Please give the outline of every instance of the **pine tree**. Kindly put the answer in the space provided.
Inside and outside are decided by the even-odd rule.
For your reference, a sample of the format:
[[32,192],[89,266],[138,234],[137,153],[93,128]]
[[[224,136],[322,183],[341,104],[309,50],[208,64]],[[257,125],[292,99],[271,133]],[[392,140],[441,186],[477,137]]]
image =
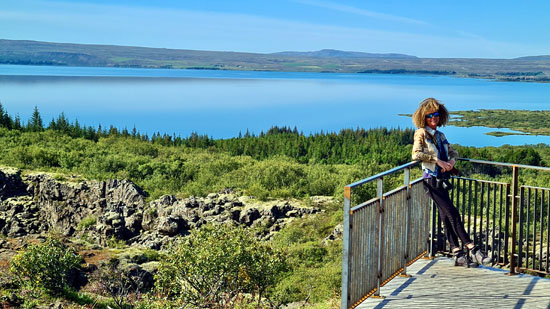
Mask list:
[[14,123],[14,129],[19,130],[23,129],[22,128],[21,120],[19,115],[16,115]]
[[34,109],[33,113],[30,120],[29,120],[27,128],[31,131],[36,132],[42,131],[44,129],[42,119],[38,110],[37,106],[35,106]]
[[0,101],[0,126],[2,126],[6,127],[5,121],[4,114],[7,114],[7,112],[5,112],[3,107]]
[[7,127],[5,128],[12,129],[14,126],[14,121],[3,107],[1,103],[0,104],[0,126]]

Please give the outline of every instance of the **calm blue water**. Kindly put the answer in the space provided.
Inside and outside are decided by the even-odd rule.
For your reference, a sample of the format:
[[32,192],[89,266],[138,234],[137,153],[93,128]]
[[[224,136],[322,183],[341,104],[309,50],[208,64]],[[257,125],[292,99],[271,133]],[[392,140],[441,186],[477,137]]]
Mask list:
[[[11,116],[18,115],[26,122],[36,104],[46,124],[62,112],[73,122],[76,118],[81,124],[137,128],[140,132],[150,134],[157,132],[188,136],[192,131],[218,138],[234,137],[247,130],[257,134],[275,125],[296,127],[307,134],[323,131],[338,131],[343,128],[412,127],[411,119],[397,114],[412,114],[422,99],[432,96],[442,100],[450,110],[493,109],[497,108],[541,110],[550,108],[550,84],[536,83],[516,83],[434,76],[265,72],[110,68],[92,68],[0,65],[0,101]],[[444,131],[451,142],[471,146],[490,146],[550,143],[550,136],[519,136],[493,137],[482,134],[496,129],[445,127]]]

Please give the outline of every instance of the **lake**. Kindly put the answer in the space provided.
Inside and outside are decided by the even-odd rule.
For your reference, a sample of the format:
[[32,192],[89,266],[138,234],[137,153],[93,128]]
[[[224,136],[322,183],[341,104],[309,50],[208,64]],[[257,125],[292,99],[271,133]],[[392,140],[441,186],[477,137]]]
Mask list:
[[[430,76],[370,74],[263,72],[118,68],[0,65],[0,101],[11,116],[19,115],[25,123],[37,105],[45,124],[62,112],[73,122],[77,118],[80,124],[131,129],[135,126],[139,131],[150,135],[156,132],[188,136],[193,132],[219,138],[235,137],[247,131],[257,134],[275,125],[295,127],[306,134],[320,132],[338,131],[343,128],[412,127],[411,118],[397,115],[413,113],[421,100],[427,97],[437,97],[451,110],[495,109],[499,108],[512,109],[545,110],[550,108],[550,84],[536,83],[499,82],[491,80]],[[491,131],[510,131],[478,127],[464,128],[447,126],[443,130],[451,142],[469,146],[490,146],[550,143],[549,136],[515,136],[495,137],[482,134]]]

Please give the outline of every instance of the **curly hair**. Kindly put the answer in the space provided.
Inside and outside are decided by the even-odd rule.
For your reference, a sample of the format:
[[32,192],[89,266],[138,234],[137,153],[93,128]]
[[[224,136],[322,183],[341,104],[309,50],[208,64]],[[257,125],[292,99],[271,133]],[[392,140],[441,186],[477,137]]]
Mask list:
[[416,128],[424,128],[426,125],[425,118],[427,114],[437,111],[439,112],[439,121],[438,126],[445,126],[449,119],[449,112],[441,102],[434,98],[428,98],[420,102],[419,106],[412,116],[412,121]]

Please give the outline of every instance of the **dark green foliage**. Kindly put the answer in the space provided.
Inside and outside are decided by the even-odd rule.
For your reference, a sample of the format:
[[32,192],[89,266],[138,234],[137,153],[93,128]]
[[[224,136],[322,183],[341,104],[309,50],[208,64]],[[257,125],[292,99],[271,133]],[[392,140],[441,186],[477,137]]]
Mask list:
[[[348,129],[335,133],[319,133],[307,136],[299,132],[296,128],[274,127],[256,137],[249,132],[236,138],[217,140],[194,133],[185,138],[154,133],[151,138],[138,132],[135,128],[130,132],[111,127],[107,130],[81,127],[78,122],[70,123],[63,113],[51,122],[44,132],[29,132],[28,128],[10,129],[16,122],[3,110],[5,122],[0,127],[0,164],[22,168],[76,174],[93,179],[128,178],[144,188],[154,199],[163,194],[202,195],[226,188],[234,188],[262,199],[277,197],[302,197],[316,195],[332,195],[341,197],[343,186],[382,171],[410,161],[410,154],[413,132],[409,129]],[[477,148],[457,146],[461,157],[545,166],[550,159],[550,149],[546,144],[530,147],[514,147],[510,146]],[[509,169],[488,165],[472,164],[461,162],[457,165],[464,175],[483,173],[491,176],[508,175]],[[375,187],[368,186],[353,192],[354,203],[364,201],[374,195]],[[397,185],[403,180],[388,178],[385,185]]]
[[28,287],[32,289],[40,289],[49,294],[56,295],[61,294],[70,284],[70,276],[73,271],[78,268],[82,260],[80,256],[76,254],[74,250],[65,246],[58,240],[54,238],[48,238],[44,243],[30,246],[25,250],[21,252],[12,259],[10,267],[10,272],[16,277],[19,284],[24,287]]
[[189,235],[172,245],[162,260],[159,272],[155,277],[155,289],[160,298],[174,300],[180,305],[197,307],[230,306],[235,303],[236,299],[244,293],[250,293],[257,298],[259,304],[263,296],[268,296],[267,290],[277,282],[287,269],[286,261],[281,251],[273,249],[268,243],[258,241],[253,234],[243,228],[226,225],[205,225],[199,230],[193,230]]
[[[407,150],[399,146],[412,145],[414,131],[410,129],[389,129],[383,128],[364,130],[366,129],[345,129],[337,133],[319,133],[307,136],[302,133],[298,133],[297,129],[273,127],[266,134],[262,134],[258,137],[250,136],[213,141],[212,145],[217,149],[226,151],[233,155],[247,155],[261,160],[278,155],[283,155],[294,159],[301,163],[324,163],[335,164],[340,163],[351,164],[374,159],[378,163],[402,164],[407,155]],[[394,153],[397,149],[402,159]]]
[[30,131],[38,132],[43,130],[43,124],[42,119],[38,110],[37,106],[35,106],[33,113],[28,123],[27,128]]
[[20,128],[20,124],[18,120],[13,120],[4,109],[1,103],[0,104],[0,126],[10,129],[15,128],[13,129],[18,129]]
[[[156,132],[150,137],[141,134],[134,127],[131,133],[126,129],[120,130],[112,126],[106,131],[100,125],[97,130],[91,127],[82,127],[77,120],[72,124],[62,112],[57,119],[52,119],[47,129],[52,130],[73,138],[81,138],[97,142],[100,138],[113,137],[130,137],[138,141],[144,141],[163,146],[171,146],[204,149],[214,152],[226,152],[233,156],[238,155],[244,155],[259,160],[280,156],[289,157],[300,163],[342,164],[352,164],[366,161],[393,165],[405,163],[409,158],[409,150],[403,146],[411,145],[414,133],[413,129],[393,129],[381,128],[365,130],[361,128],[353,129],[344,129],[337,133],[322,133],[311,134],[307,136],[298,132],[297,128],[292,129],[285,127],[273,127],[265,133],[255,136],[247,131],[245,135],[237,138],[223,139],[215,139],[194,132],[188,138]],[[0,103],[0,111],[4,116],[0,117],[0,127],[20,129],[24,131],[38,132],[44,130],[41,117],[36,106],[26,128],[17,128],[16,123],[2,108]]]
[[[457,149],[461,157],[490,161],[538,166],[546,166],[546,162],[541,155],[550,154],[550,148],[546,145],[540,145],[536,147],[526,147],[505,145],[497,148],[493,147],[478,148],[472,147],[462,147],[458,146]],[[485,164],[475,164],[460,162],[459,167],[460,171],[465,175],[472,174],[485,174],[493,177],[510,173],[509,168]]]

